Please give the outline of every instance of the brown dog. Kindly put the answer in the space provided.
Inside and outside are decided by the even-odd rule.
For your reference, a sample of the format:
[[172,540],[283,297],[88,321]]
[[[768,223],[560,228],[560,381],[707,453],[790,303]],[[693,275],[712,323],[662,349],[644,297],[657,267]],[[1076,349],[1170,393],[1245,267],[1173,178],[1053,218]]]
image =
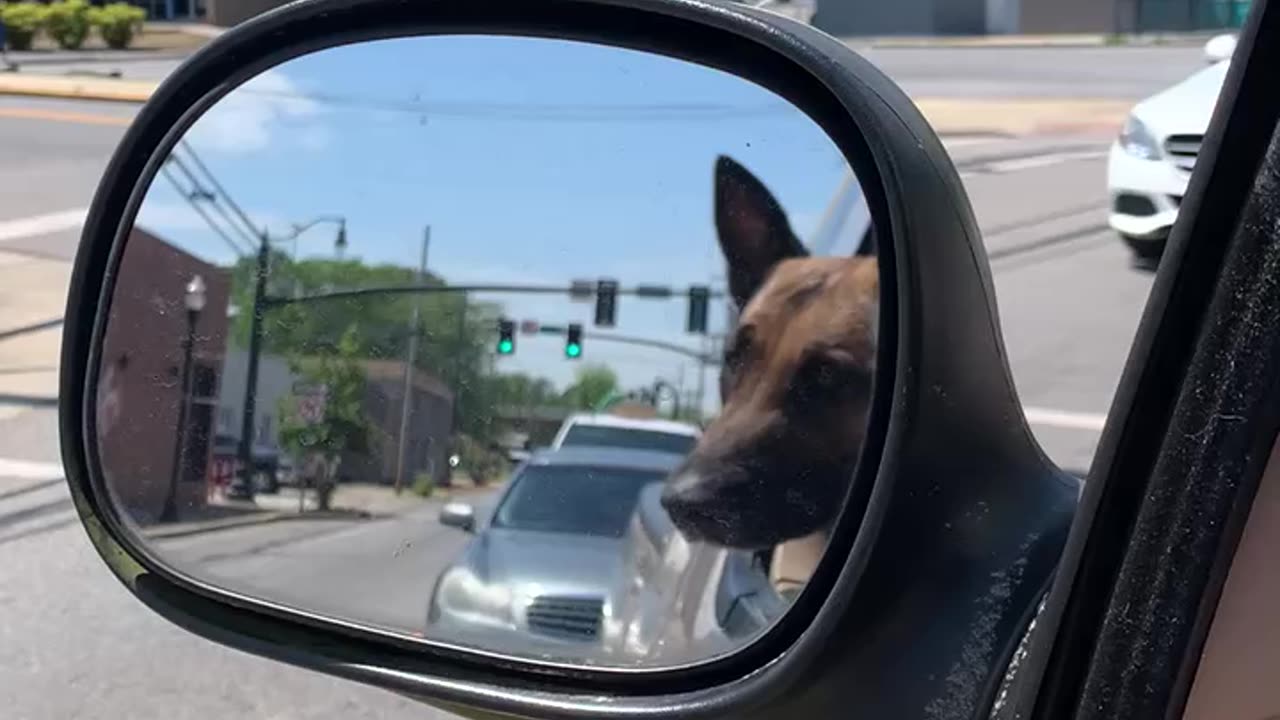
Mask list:
[[720,157],[715,167],[715,222],[728,269],[729,292],[740,309],[739,324],[727,344],[720,381],[722,408],[684,464],[670,479],[661,501],[677,526],[689,538],[743,549],[765,548],[826,529],[838,513],[860,453],[872,394],[879,312],[878,262],[872,257],[810,257],[791,229],[786,215],[769,190],[747,170],[729,158]]

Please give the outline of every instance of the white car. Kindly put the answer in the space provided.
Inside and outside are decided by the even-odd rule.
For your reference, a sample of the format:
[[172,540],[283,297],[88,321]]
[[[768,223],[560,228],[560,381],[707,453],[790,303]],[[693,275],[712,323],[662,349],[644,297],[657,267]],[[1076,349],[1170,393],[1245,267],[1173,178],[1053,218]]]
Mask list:
[[1110,203],[1109,224],[1124,240],[1139,261],[1152,262],[1159,259],[1170,230],[1174,223],[1202,142],[1223,84],[1235,43],[1234,35],[1214,37],[1205,47],[1205,57],[1211,64],[1176,85],[1138,103],[1132,110],[1110,152],[1107,172]]
[[597,446],[659,451],[683,455],[691,451],[702,433],[697,426],[687,423],[660,419],[630,418],[607,414],[580,413],[570,416],[563,422],[552,443],[552,449],[579,446]]

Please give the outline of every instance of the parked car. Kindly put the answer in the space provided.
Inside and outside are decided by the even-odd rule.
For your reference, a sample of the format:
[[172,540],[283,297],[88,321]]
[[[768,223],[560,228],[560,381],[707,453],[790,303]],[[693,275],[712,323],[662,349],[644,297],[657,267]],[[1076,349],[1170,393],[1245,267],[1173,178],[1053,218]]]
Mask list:
[[1233,36],[1219,36],[1205,46],[1206,59],[1212,63],[1179,83],[1137,104],[1133,109],[1110,151],[1107,174],[1110,205],[1109,224],[1122,238],[1139,262],[1154,262],[1161,257],[1169,233],[1178,215],[1178,211],[1229,66],[1229,59],[1235,45]]
[[669,420],[628,418],[606,414],[579,413],[571,416],[563,422],[551,445],[553,449],[581,446],[599,447],[603,446],[674,453],[684,455],[692,450],[701,434],[697,426],[687,423]]
[[623,555],[627,532],[641,489],[662,481],[683,460],[683,454],[596,447],[540,451],[517,470],[492,510],[479,518],[475,507],[453,502],[442,508],[440,522],[476,534],[457,559],[442,572],[428,601],[426,635],[431,638],[474,645],[589,660],[603,653],[603,626],[614,615],[621,589],[625,587]]

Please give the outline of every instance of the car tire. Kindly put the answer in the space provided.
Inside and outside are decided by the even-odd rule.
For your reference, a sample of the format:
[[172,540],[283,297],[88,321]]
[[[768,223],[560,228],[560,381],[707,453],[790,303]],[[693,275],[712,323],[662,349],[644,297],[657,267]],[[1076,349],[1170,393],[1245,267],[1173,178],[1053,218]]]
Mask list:
[[1143,238],[1129,235],[1121,234],[1122,239],[1132,252],[1135,260],[1142,264],[1146,264],[1158,262],[1162,256],[1166,243],[1166,237],[1148,238]]

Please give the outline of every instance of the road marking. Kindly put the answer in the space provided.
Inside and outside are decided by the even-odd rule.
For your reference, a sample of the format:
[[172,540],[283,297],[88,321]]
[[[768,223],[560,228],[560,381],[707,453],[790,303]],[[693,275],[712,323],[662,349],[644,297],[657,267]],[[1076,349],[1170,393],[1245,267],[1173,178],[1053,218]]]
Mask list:
[[59,479],[65,476],[61,463],[54,463],[13,460],[0,458],[0,477],[30,480],[48,480]]
[[1107,157],[1109,150],[1083,150],[1071,152],[1055,152],[991,161],[974,169],[982,172],[998,174],[1016,172],[1046,167],[1069,162],[1101,159]]
[[1064,429],[1084,430],[1096,432],[1101,432],[1105,426],[1106,414],[1076,412],[1034,407],[1024,407],[1024,413],[1028,422],[1032,425],[1052,427]]
[[109,115],[29,108],[0,108],[0,118],[52,121],[83,124],[126,127],[132,122],[132,118]]
[[10,220],[0,221],[0,242],[15,240],[67,230],[80,228],[84,223],[87,213],[87,208],[77,208]]

